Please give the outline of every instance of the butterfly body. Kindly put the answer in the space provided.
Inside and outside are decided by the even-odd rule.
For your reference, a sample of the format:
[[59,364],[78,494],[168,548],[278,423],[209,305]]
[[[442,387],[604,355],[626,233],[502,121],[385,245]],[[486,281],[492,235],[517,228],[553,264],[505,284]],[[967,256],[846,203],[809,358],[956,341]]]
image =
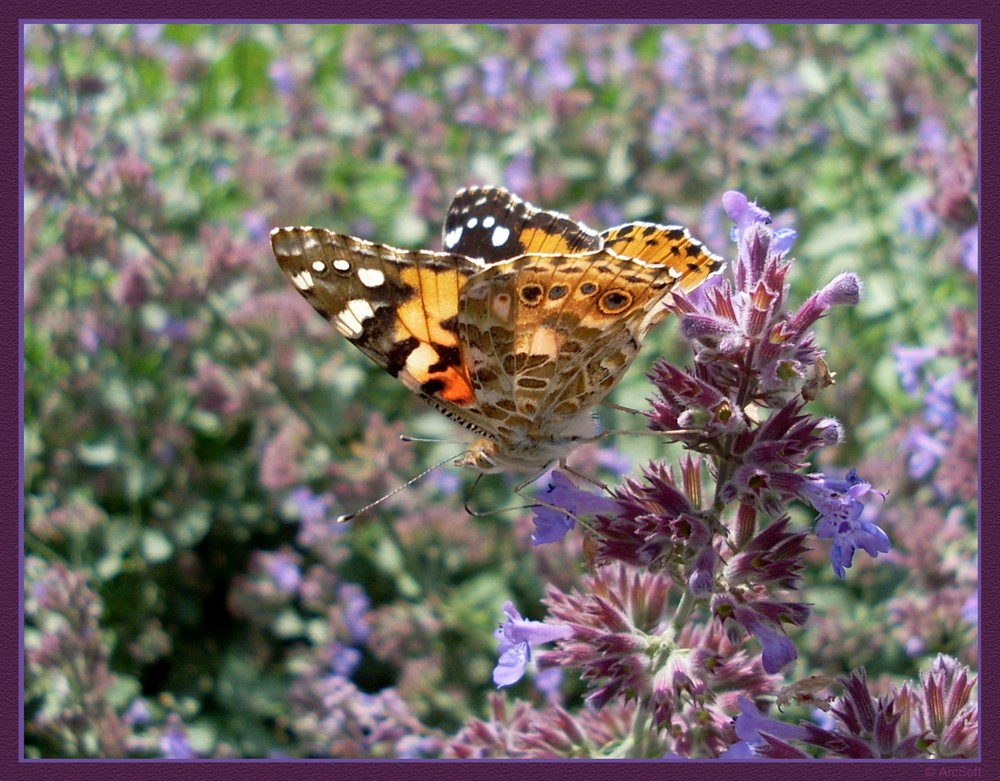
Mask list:
[[437,409],[479,436],[455,464],[485,472],[512,471],[536,474],[563,458],[577,445],[598,436],[593,411],[624,375],[650,329],[667,315],[665,304],[674,290],[691,290],[721,268],[721,261],[679,227],[634,222],[599,234],[561,213],[539,210],[500,188],[471,188],[457,193],[444,224],[444,252],[402,250],[326,230],[307,227],[276,228],[270,238],[281,270],[308,302],[366,355]]

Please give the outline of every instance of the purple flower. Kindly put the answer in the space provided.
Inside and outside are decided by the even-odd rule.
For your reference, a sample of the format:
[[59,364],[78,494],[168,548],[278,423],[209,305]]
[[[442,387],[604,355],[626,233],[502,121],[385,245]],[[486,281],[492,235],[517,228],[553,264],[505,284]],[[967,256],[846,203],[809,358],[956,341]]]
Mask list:
[[423,108],[427,105],[427,101],[420,93],[410,90],[401,90],[395,93],[391,100],[391,107],[394,112],[403,116],[414,116]]
[[531,536],[532,545],[536,546],[559,541],[570,531],[575,527],[575,519],[571,516],[549,507],[538,505],[535,509],[535,514],[533,521],[536,530]]
[[345,646],[333,640],[327,650],[329,668],[332,674],[343,678],[349,678],[359,666],[362,656],[361,652],[356,648]]
[[918,347],[896,346],[893,350],[896,365],[896,369],[900,376],[900,381],[903,388],[908,394],[913,395],[918,391],[922,380],[924,364],[941,353],[938,348],[930,347]]
[[334,499],[329,493],[315,494],[307,487],[301,487],[292,491],[289,497],[300,521],[297,539],[298,544],[304,547],[325,546],[329,544],[332,538],[338,537],[346,532],[348,525],[339,523],[328,514]]
[[918,137],[922,148],[929,153],[946,154],[948,145],[948,134],[945,125],[939,117],[930,116],[923,119],[918,130]]
[[947,453],[948,449],[947,445],[920,427],[913,427],[907,433],[903,442],[904,449],[910,452],[908,463],[908,472],[913,479],[920,480],[928,476]]
[[733,235],[734,240],[742,236],[750,226],[757,223],[770,224],[771,220],[769,213],[754,202],[750,202],[744,194],[737,191],[727,191],[722,198],[724,208],[728,216],[735,224]]
[[538,83],[544,94],[551,91],[560,92],[567,90],[575,83],[576,74],[566,61],[566,52],[571,33],[569,28],[563,25],[544,25],[541,30],[535,43],[535,53],[543,67],[540,69],[541,73]]
[[687,73],[688,65],[691,59],[691,50],[689,45],[682,37],[671,31],[663,34],[660,43],[660,51],[656,66],[658,75],[664,84],[674,87],[679,87]]
[[978,625],[979,619],[979,596],[978,592],[972,592],[963,605],[960,614],[963,620],[972,625]]
[[778,123],[785,105],[784,97],[773,84],[759,80],[754,80],[748,89],[743,108],[744,120],[749,129],[753,132],[758,141],[766,140],[774,130]]
[[81,349],[86,353],[92,356],[98,352],[101,341],[99,333],[94,327],[87,325],[83,325],[80,329],[78,335],[78,343]]
[[251,240],[255,242],[262,241],[267,238],[270,229],[267,217],[261,212],[255,209],[251,209],[243,212],[243,224],[246,231]]
[[[787,614],[788,620],[798,624],[804,624],[808,616],[808,606],[794,603],[778,603],[759,601],[750,605],[736,605],[733,610],[733,619],[742,626],[761,643],[762,649],[761,661],[764,671],[770,674],[777,673],[797,659],[797,651],[793,642],[781,631],[774,627],[780,623],[782,613]],[[722,598],[719,604],[729,602],[727,598]]]
[[771,246],[771,251],[779,255],[783,255],[790,251],[797,237],[797,231],[790,228],[780,228],[773,231]]
[[358,645],[364,644],[369,636],[370,630],[368,615],[371,607],[370,599],[360,586],[353,583],[343,583],[338,590],[338,601],[342,604],[344,621],[350,634],[352,642]]
[[786,724],[764,716],[749,698],[740,695],[738,699],[741,714],[734,719],[734,728],[740,741],[732,746],[721,758],[728,759],[748,759],[761,757],[754,749],[768,744],[764,734],[784,740],[808,740],[809,731],[800,726]]
[[668,106],[662,105],[657,108],[650,121],[650,150],[660,159],[665,158],[675,147],[678,135],[681,133],[682,129],[675,115],[675,110]]
[[761,660],[763,669],[768,673],[774,674],[779,672],[788,665],[794,662],[797,657],[797,651],[792,640],[782,633],[761,622],[754,625],[752,629],[748,628],[762,645],[762,653]]
[[131,703],[123,715],[124,721],[128,724],[136,726],[148,726],[152,721],[152,714],[147,701],[142,697],[137,697]]
[[277,92],[282,95],[289,96],[293,94],[295,85],[295,81],[293,69],[287,61],[279,59],[272,62],[269,68],[268,76]]
[[508,64],[505,58],[498,56],[487,56],[481,61],[480,66],[483,72],[482,85],[482,92],[486,97],[496,99],[502,97],[507,90],[506,85],[507,70]]
[[962,264],[972,273],[978,275],[979,267],[979,235],[978,226],[973,226],[960,236],[961,254]]
[[321,523],[327,518],[327,510],[333,498],[328,494],[316,495],[307,487],[301,487],[291,492],[290,497],[298,510],[300,521],[304,524],[316,524]]
[[506,601],[503,608],[508,619],[494,632],[498,642],[499,659],[493,673],[494,684],[499,688],[515,683],[522,677],[531,658],[531,647],[537,645],[569,637],[574,632],[570,626],[546,624],[542,622],[523,619],[511,602]]
[[173,342],[181,343],[185,342],[190,338],[192,329],[190,322],[188,320],[172,317],[167,318],[161,327],[153,332],[164,337]]
[[903,232],[926,240],[931,238],[938,232],[938,225],[937,218],[931,210],[926,199],[916,198],[906,202],[903,214],[900,220],[900,226]]
[[[557,470],[552,472],[547,488],[543,491],[540,498],[545,504],[536,506],[534,519],[535,529],[531,539],[534,546],[557,541],[561,539],[575,527],[575,518],[581,515],[604,514],[614,513],[620,509],[619,504],[611,499],[579,489],[564,473]],[[562,508],[567,512],[560,512],[557,508]]]
[[558,699],[564,675],[563,669],[559,667],[550,667],[538,671],[533,680],[535,688],[549,699]]
[[166,727],[159,742],[159,748],[162,756],[167,759],[194,759],[196,755],[189,742],[186,730],[177,715],[171,714]]
[[758,50],[764,50],[770,48],[773,42],[772,36],[766,24],[742,24],[737,26],[745,41]]
[[804,483],[799,490],[800,497],[809,502],[820,514],[817,520],[816,532],[818,537],[833,540],[830,555],[833,568],[839,578],[845,578],[845,569],[851,566],[854,552],[859,548],[863,549],[873,558],[889,550],[891,545],[887,535],[877,525],[860,519],[865,506],[860,500],[870,492],[885,498],[885,493],[873,489],[871,484],[861,480],[853,468],[847,475],[845,480],[829,480],[820,475],[813,475],[811,480]]
[[928,424],[935,428],[953,430],[958,423],[957,407],[953,392],[955,386],[961,378],[960,371],[955,371],[933,381],[925,398],[924,418]]
[[505,169],[503,179],[508,188],[515,192],[525,192],[533,189],[535,178],[533,167],[533,161],[530,155],[525,153],[516,154]]
[[275,552],[266,556],[264,563],[266,571],[278,589],[287,593],[295,592],[302,578],[301,571],[299,567],[299,556],[288,550]]
[[136,24],[134,27],[136,38],[143,43],[153,43],[157,42],[161,39],[165,25],[164,24],[151,23],[147,24]]

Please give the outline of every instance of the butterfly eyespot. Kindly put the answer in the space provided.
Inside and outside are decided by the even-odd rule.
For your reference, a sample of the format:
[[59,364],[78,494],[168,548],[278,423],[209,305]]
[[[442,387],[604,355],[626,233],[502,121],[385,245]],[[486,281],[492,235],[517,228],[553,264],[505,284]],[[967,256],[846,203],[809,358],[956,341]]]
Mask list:
[[612,290],[604,294],[600,299],[599,304],[601,311],[605,314],[618,314],[627,309],[632,303],[633,299],[632,295],[624,291],[618,290]]
[[567,295],[569,288],[564,285],[555,285],[550,288],[548,295],[550,300],[557,300]]
[[596,285],[592,283],[586,282],[581,284],[578,289],[581,295],[586,296],[590,296],[596,293],[598,289]]
[[535,306],[539,304],[544,295],[544,289],[541,285],[535,284],[529,284],[524,286],[520,289],[519,296],[521,303],[527,306]]

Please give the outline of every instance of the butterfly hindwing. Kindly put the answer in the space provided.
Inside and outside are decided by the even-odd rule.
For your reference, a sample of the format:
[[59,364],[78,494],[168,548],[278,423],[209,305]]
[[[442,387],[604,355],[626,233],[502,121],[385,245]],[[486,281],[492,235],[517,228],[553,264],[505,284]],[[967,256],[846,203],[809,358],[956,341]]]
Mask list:
[[470,374],[476,397],[509,413],[544,420],[546,425],[557,429],[559,420],[573,416],[598,404],[617,383],[634,358],[649,327],[659,318],[663,301],[677,283],[670,267],[650,265],[604,250],[565,256],[526,255],[488,267],[471,278],[463,290],[459,310],[459,336],[469,346]]

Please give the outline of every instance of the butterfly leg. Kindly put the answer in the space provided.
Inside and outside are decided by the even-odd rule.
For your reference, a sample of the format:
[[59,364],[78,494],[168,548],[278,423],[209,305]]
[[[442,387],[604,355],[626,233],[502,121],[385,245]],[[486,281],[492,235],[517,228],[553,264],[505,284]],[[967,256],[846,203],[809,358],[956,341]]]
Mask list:
[[623,412],[634,415],[646,415],[647,412],[633,408],[628,407],[604,400],[599,403],[600,404],[600,405],[610,409]]

